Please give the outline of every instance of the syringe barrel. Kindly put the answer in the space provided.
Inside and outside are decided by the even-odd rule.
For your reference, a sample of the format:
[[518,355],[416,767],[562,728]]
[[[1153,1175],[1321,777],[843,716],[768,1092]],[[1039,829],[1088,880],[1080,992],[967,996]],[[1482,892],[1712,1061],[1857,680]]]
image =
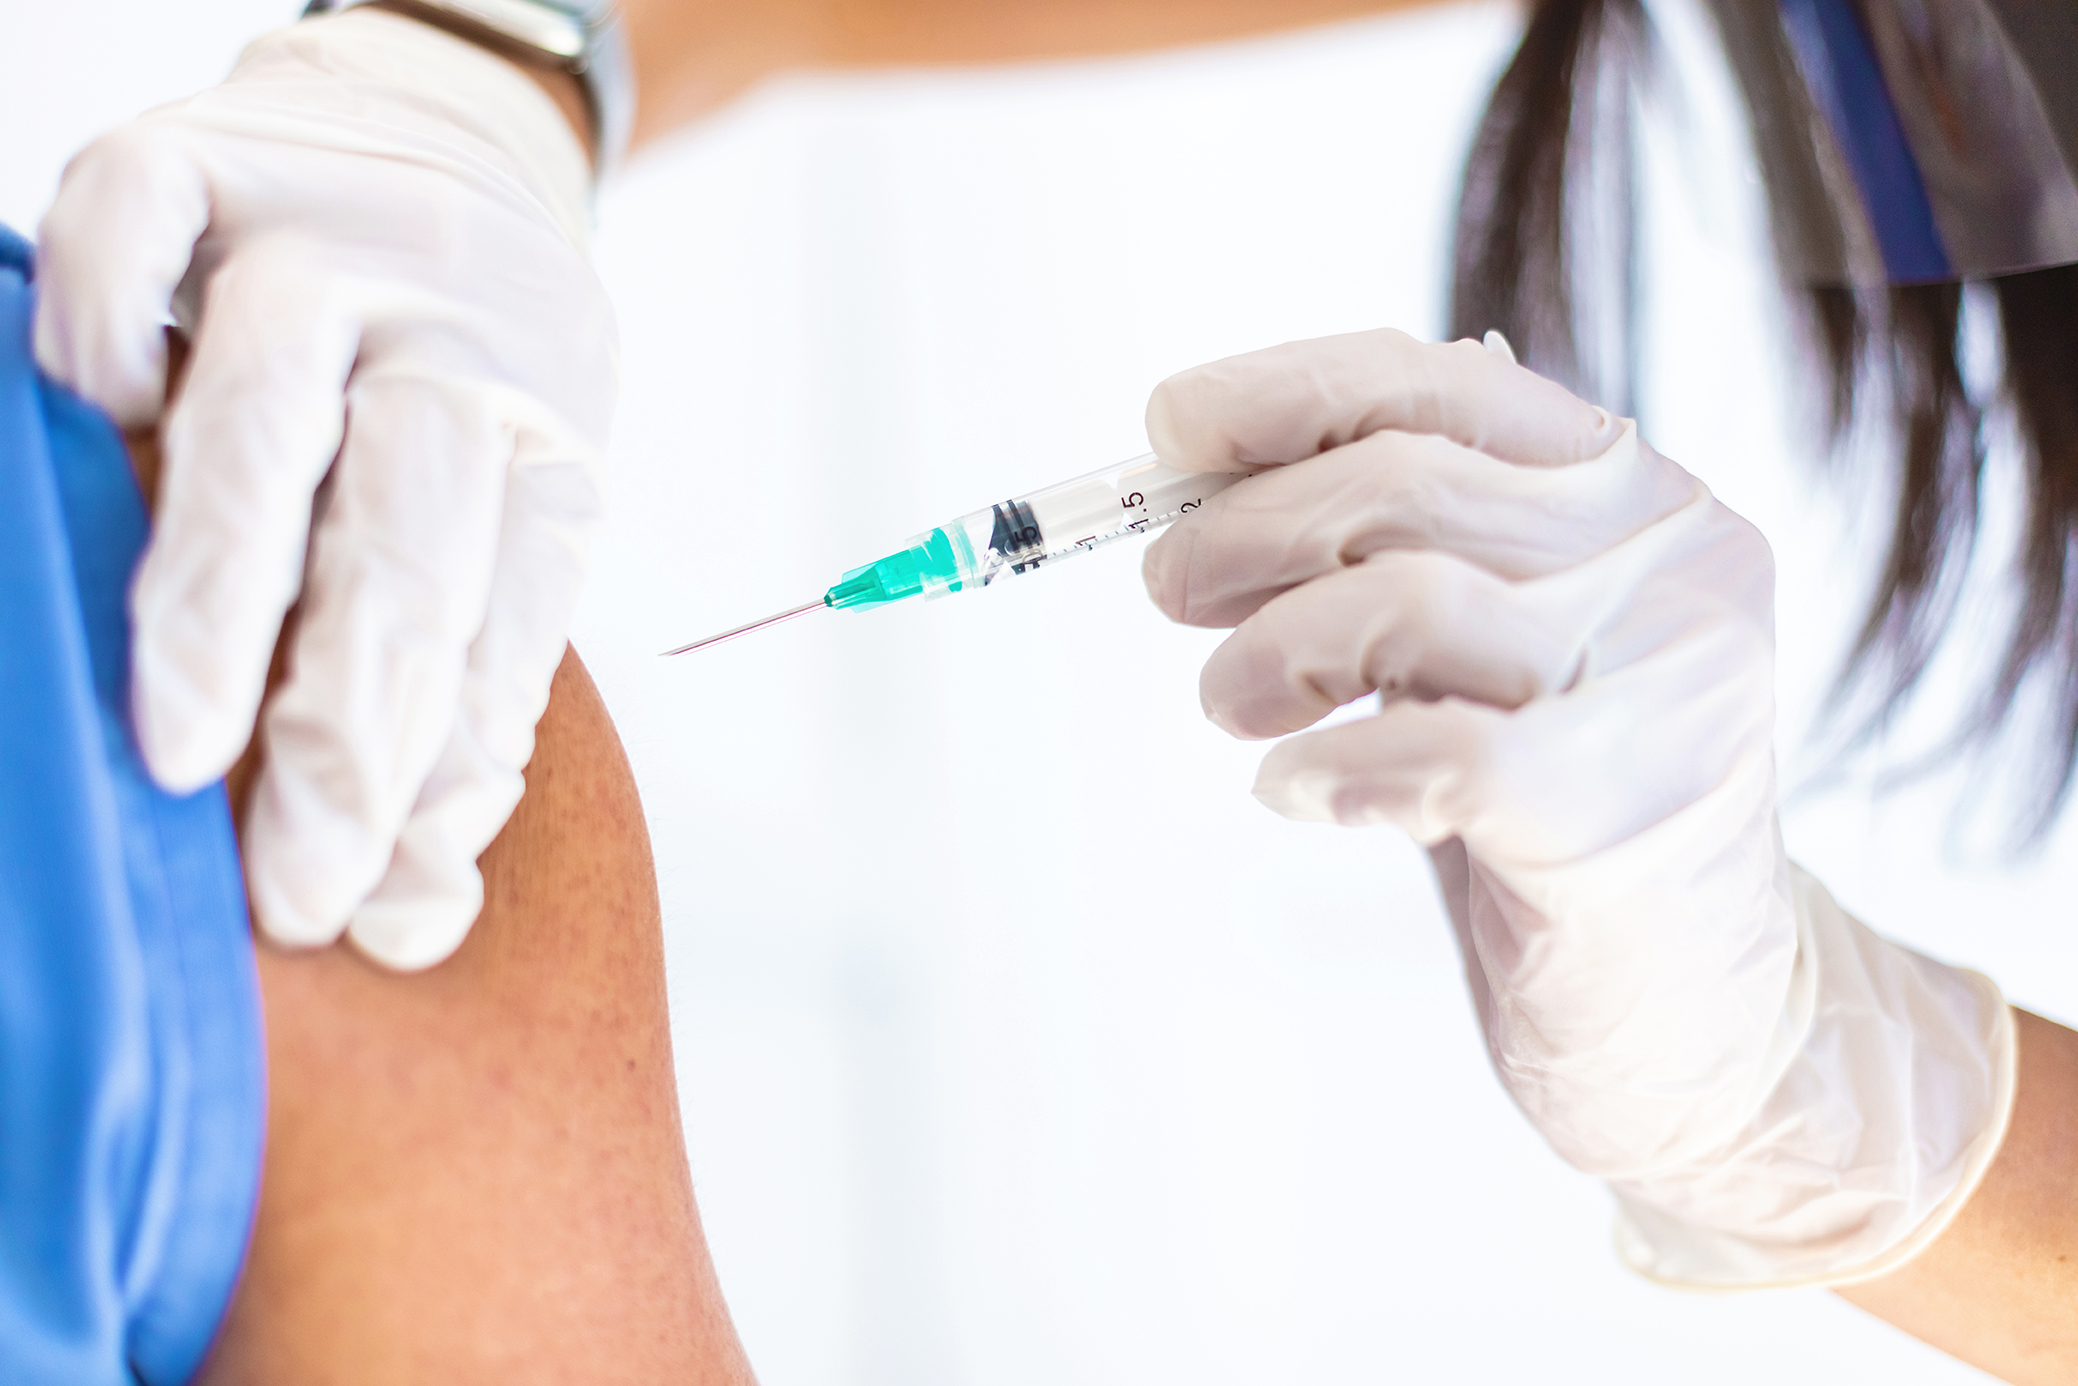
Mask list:
[[[1189,472],[1172,469],[1149,454],[973,512],[943,526],[960,569],[957,590],[987,585],[1008,575],[1019,574],[1131,535],[1151,533],[1199,507],[1212,496],[1243,478],[1241,474]],[[928,596],[943,595],[927,588]]]
[[826,604],[838,608],[873,607],[919,595],[935,598],[984,586],[1119,539],[1160,529],[1241,479],[1245,474],[1188,472],[1169,468],[1149,454],[973,512],[917,537],[895,554],[847,573],[825,597]]

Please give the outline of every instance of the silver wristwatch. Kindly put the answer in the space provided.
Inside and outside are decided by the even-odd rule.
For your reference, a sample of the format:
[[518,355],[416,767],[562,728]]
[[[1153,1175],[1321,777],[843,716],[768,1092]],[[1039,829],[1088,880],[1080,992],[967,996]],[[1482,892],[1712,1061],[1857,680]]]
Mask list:
[[[617,0],[391,0],[398,10],[421,11],[426,19],[477,40],[518,59],[564,70],[577,77],[586,96],[592,123],[594,167],[601,174],[618,162],[627,149],[635,113],[635,89],[631,62]],[[374,0],[309,0],[303,16],[342,12]]]

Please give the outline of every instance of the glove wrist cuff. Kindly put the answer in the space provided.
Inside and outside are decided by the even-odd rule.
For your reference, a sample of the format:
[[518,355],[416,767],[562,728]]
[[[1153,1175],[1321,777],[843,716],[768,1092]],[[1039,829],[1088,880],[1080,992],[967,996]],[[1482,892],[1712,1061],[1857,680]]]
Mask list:
[[1918,955],[1873,933],[1839,907],[1817,881],[1792,865],[1791,883],[1798,919],[1798,973],[1786,1020],[1800,1036],[1792,1057],[1744,1127],[1707,1156],[1639,1180],[1611,1182],[1621,1204],[1616,1238],[1622,1259],[1650,1279],[1679,1288],[1725,1290],[1842,1284],[1875,1278],[1897,1268],[1938,1239],[1979,1186],[2003,1140],[2017,1089],[2017,1037],[2012,1012],[1990,978]]

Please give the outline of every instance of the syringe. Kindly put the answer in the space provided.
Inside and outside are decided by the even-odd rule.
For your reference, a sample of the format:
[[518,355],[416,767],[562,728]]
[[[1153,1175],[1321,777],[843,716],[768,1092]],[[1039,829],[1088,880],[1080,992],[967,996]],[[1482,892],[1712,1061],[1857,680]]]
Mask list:
[[920,595],[930,599],[985,587],[1009,575],[1022,574],[1116,540],[1161,529],[1242,478],[1244,474],[1187,472],[1167,467],[1150,454],[961,516],[912,540],[902,549],[871,564],[848,571],[817,601],[666,652],[670,656],[710,646],[822,609],[872,609]]

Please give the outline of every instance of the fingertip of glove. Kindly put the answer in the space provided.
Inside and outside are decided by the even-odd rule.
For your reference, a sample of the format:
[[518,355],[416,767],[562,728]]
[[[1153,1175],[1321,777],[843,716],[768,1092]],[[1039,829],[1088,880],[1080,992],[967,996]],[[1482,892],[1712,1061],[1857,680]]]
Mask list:
[[[274,767],[264,769],[246,816],[241,842],[250,908],[255,925],[268,940],[287,949],[312,949],[334,944],[348,925],[351,910],[345,905],[362,893],[335,872],[326,870],[340,851],[340,844],[304,824],[301,833],[284,829],[280,821],[278,786],[270,784]],[[311,853],[314,837],[330,850]]]
[[1201,708],[1208,721],[1230,736],[1242,741],[1264,741],[1291,734],[1312,723],[1308,720],[1294,720],[1293,701],[1275,674],[1226,656],[1232,640],[1202,670],[1199,685]]
[[337,940],[345,928],[345,920],[326,921],[300,909],[280,891],[248,860],[248,905],[254,924],[268,941],[284,949],[305,951],[328,946]]
[[457,951],[475,923],[482,906],[481,878],[471,871],[472,892],[406,899],[373,898],[357,910],[345,934],[355,949],[383,967],[400,972],[423,971],[445,961]]
[[223,772],[214,768],[213,764],[161,753],[155,756],[148,751],[145,758],[155,783],[166,792],[181,797],[192,795],[222,779]]
[[[495,832],[464,834],[466,846],[454,839],[453,803],[445,815],[436,808],[408,825],[396,846],[383,880],[355,909],[346,933],[349,943],[373,962],[397,972],[419,972],[447,960],[461,945],[483,910],[485,891],[476,856]],[[510,796],[496,795],[507,811],[520,795],[516,789]]]
[[1257,800],[1280,815],[1294,821],[1331,823],[1341,821],[1334,807],[1341,782],[1338,777],[1318,767],[1293,763],[1300,759],[1288,743],[1271,751],[1261,763],[1252,791]]
[[1183,622],[1186,597],[1186,584],[1182,579],[1188,568],[1189,533],[1173,528],[1160,536],[1144,552],[1142,566],[1143,582],[1151,602],[1172,622]]
[[151,683],[134,679],[131,699],[132,721],[138,749],[155,782],[165,791],[178,795],[192,794],[224,777],[242,749],[243,737],[236,746],[226,744],[230,738],[208,735],[195,718],[174,712],[165,706],[167,700],[154,694]]
[[1249,397],[1248,391],[1238,388],[1231,362],[1222,361],[1191,368],[1161,381],[1151,393],[1145,413],[1145,427],[1151,450],[1165,466],[1188,472],[1246,473],[1255,462],[1242,458],[1244,448],[1229,426],[1235,406]]
[[1150,448],[1165,465],[1180,468],[1188,466],[1188,452],[1179,418],[1176,396],[1179,385],[1190,373],[1186,372],[1168,378],[1157,384],[1151,393],[1145,411],[1144,422]]

